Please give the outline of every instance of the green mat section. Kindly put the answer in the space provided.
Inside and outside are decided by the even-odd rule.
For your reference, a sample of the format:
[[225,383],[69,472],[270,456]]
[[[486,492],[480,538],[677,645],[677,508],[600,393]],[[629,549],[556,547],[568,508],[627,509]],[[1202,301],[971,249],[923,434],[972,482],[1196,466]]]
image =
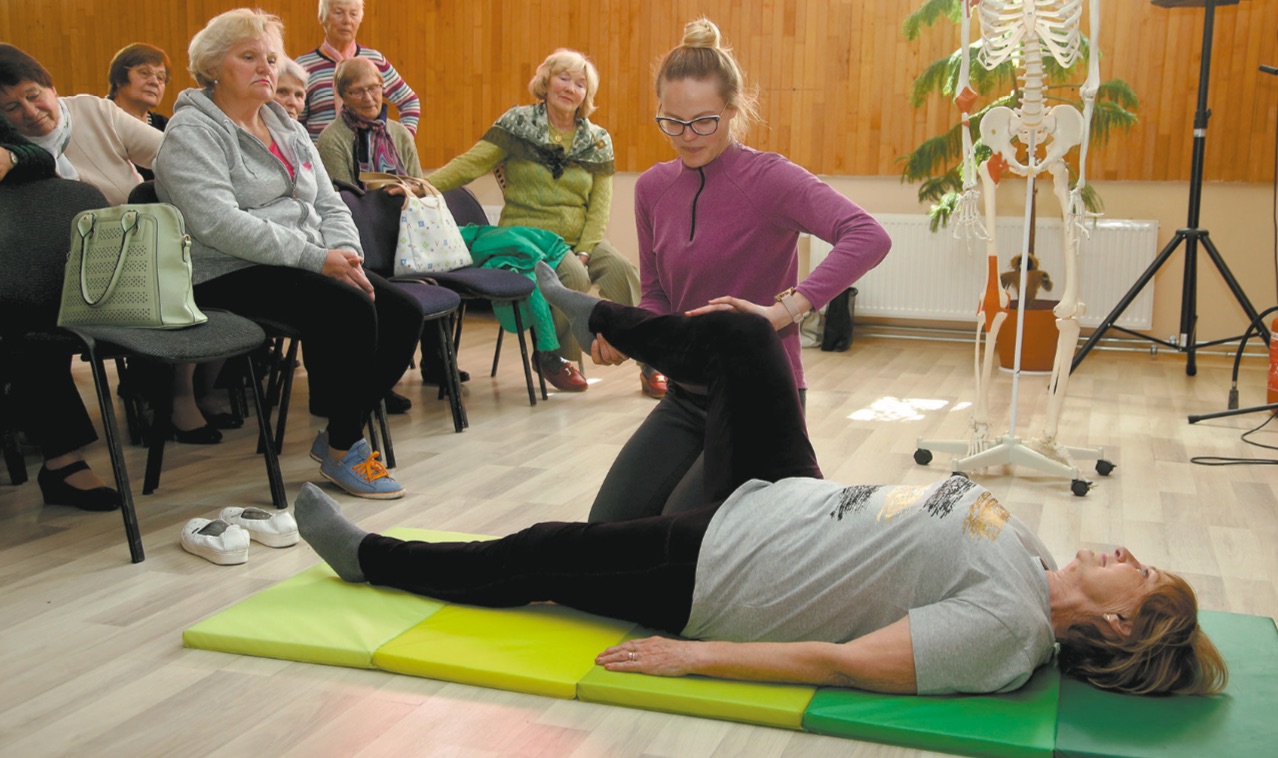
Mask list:
[[1225,657],[1231,677],[1225,694],[1215,697],[1144,698],[1103,692],[1068,677],[1062,681],[1057,744],[1057,756],[1176,756],[1217,758],[1278,755],[1278,630],[1271,618],[1201,611],[1200,624]]
[[[639,708],[797,730],[801,728],[804,712],[816,691],[816,687],[800,685],[779,685],[732,681],[696,676],[670,678],[611,672],[596,665],[577,683],[578,697],[582,701]],[[651,636],[656,633],[649,630],[639,630],[626,639]]]
[[[367,668],[541,695],[735,721],[944,752],[988,756],[1207,756],[1211,758],[1278,754],[1278,630],[1269,618],[1203,611],[1199,618],[1230,666],[1231,680],[1226,695],[1212,698],[1141,698],[1104,693],[1043,666],[1019,692],[996,696],[923,697],[879,695],[852,690],[728,681],[701,677],[668,678],[608,672],[592,662],[600,651],[622,640],[650,634],[634,624],[547,604],[511,609],[489,609],[449,604],[394,590],[344,583],[323,563],[251,597],[185,630],[182,640],[190,647],[312,663]],[[399,538],[432,541],[483,540],[487,536],[398,528],[386,533]]]
[[[399,636],[447,604],[396,590],[345,583],[323,563],[253,596],[183,631],[183,642],[187,647],[255,656],[359,668],[374,668],[373,655],[380,646]],[[401,529],[387,532],[394,537],[432,541],[491,539],[481,536],[451,532]]]
[[1057,705],[1062,678],[1055,667],[1045,666],[1039,668],[1024,687],[1012,693],[1000,695],[926,696],[890,696],[836,688],[821,688],[815,695],[803,718],[803,729],[817,733],[943,752],[1014,758],[1051,755],[1055,742]]

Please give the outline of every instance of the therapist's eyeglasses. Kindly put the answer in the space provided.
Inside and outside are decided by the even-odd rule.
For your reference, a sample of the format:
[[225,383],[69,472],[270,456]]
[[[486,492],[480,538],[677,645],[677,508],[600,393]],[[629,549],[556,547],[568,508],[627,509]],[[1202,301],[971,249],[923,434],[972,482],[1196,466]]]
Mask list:
[[722,115],[714,115],[701,117],[687,121],[669,117],[656,116],[655,120],[661,131],[668,136],[675,137],[682,136],[687,128],[691,128],[694,134],[701,136],[710,136],[716,132]]

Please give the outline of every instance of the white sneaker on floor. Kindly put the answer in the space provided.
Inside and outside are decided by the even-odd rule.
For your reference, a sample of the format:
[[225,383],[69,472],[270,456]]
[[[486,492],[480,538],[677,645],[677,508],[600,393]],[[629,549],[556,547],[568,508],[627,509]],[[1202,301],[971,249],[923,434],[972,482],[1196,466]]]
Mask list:
[[300,539],[297,523],[293,515],[287,511],[270,512],[256,507],[243,508],[237,507],[226,507],[219,514],[220,520],[242,528],[247,531],[251,539],[269,547],[278,548],[286,547],[296,544]]
[[218,519],[193,518],[182,529],[181,544],[184,550],[218,565],[233,565],[246,563],[250,541],[249,534],[245,529]]

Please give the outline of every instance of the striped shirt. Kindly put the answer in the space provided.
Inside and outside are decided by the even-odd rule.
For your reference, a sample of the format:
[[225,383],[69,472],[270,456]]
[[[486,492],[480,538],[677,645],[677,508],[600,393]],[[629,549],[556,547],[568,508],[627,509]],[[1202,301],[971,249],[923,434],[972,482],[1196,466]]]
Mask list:
[[[309,77],[306,89],[306,104],[298,119],[306,128],[313,141],[317,141],[324,128],[336,119],[334,80],[337,63],[317,48],[297,57],[295,61],[308,72]],[[357,45],[355,55],[366,58],[374,63],[383,76],[383,98],[397,108],[400,122],[415,136],[420,115],[420,99],[381,52]]]

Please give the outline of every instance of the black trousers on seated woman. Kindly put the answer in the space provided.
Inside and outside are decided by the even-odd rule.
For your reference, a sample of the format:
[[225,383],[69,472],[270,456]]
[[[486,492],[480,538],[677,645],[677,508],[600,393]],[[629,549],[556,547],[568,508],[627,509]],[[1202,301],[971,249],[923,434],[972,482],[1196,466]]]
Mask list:
[[378,275],[365,271],[375,291],[372,299],[354,287],[318,273],[290,267],[257,265],[226,274],[195,286],[194,295],[199,306],[224,309],[249,318],[264,318],[287,324],[301,333],[311,396],[329,411],[328,434],[331,448],[347,450],[362,437],[363,418],[403,375],[413,356],[421,333],[423,314],[416,301]]
[[676,380],[708,387],[704,506],[691,511],[619,522],[593,523],[542,523],[498,540],[466,543],[414,543],[370,533],[359,545],[359,567],[369,582],[455,602],[502,607],[549,600],[603,615],[634,620],[653,627],[677,633],[687,625],[700,545],[716,509],[734,490],[751,479],[774,481],[789,477],[821,478],[788,360],[772,326],[762,317],[721,311],[694,317],[662,315],[601,300],[590,315],[591,332],[604,335],[617,349]]
[[37,348],[12,362],[6,369],[10,383],[9,406],[13,412],[18,426],[39,449],[46,460],[64,455],[83,448],[97,439],[96,432],[78,390],[71,371],[72,356],[63,349],[41,350]]

